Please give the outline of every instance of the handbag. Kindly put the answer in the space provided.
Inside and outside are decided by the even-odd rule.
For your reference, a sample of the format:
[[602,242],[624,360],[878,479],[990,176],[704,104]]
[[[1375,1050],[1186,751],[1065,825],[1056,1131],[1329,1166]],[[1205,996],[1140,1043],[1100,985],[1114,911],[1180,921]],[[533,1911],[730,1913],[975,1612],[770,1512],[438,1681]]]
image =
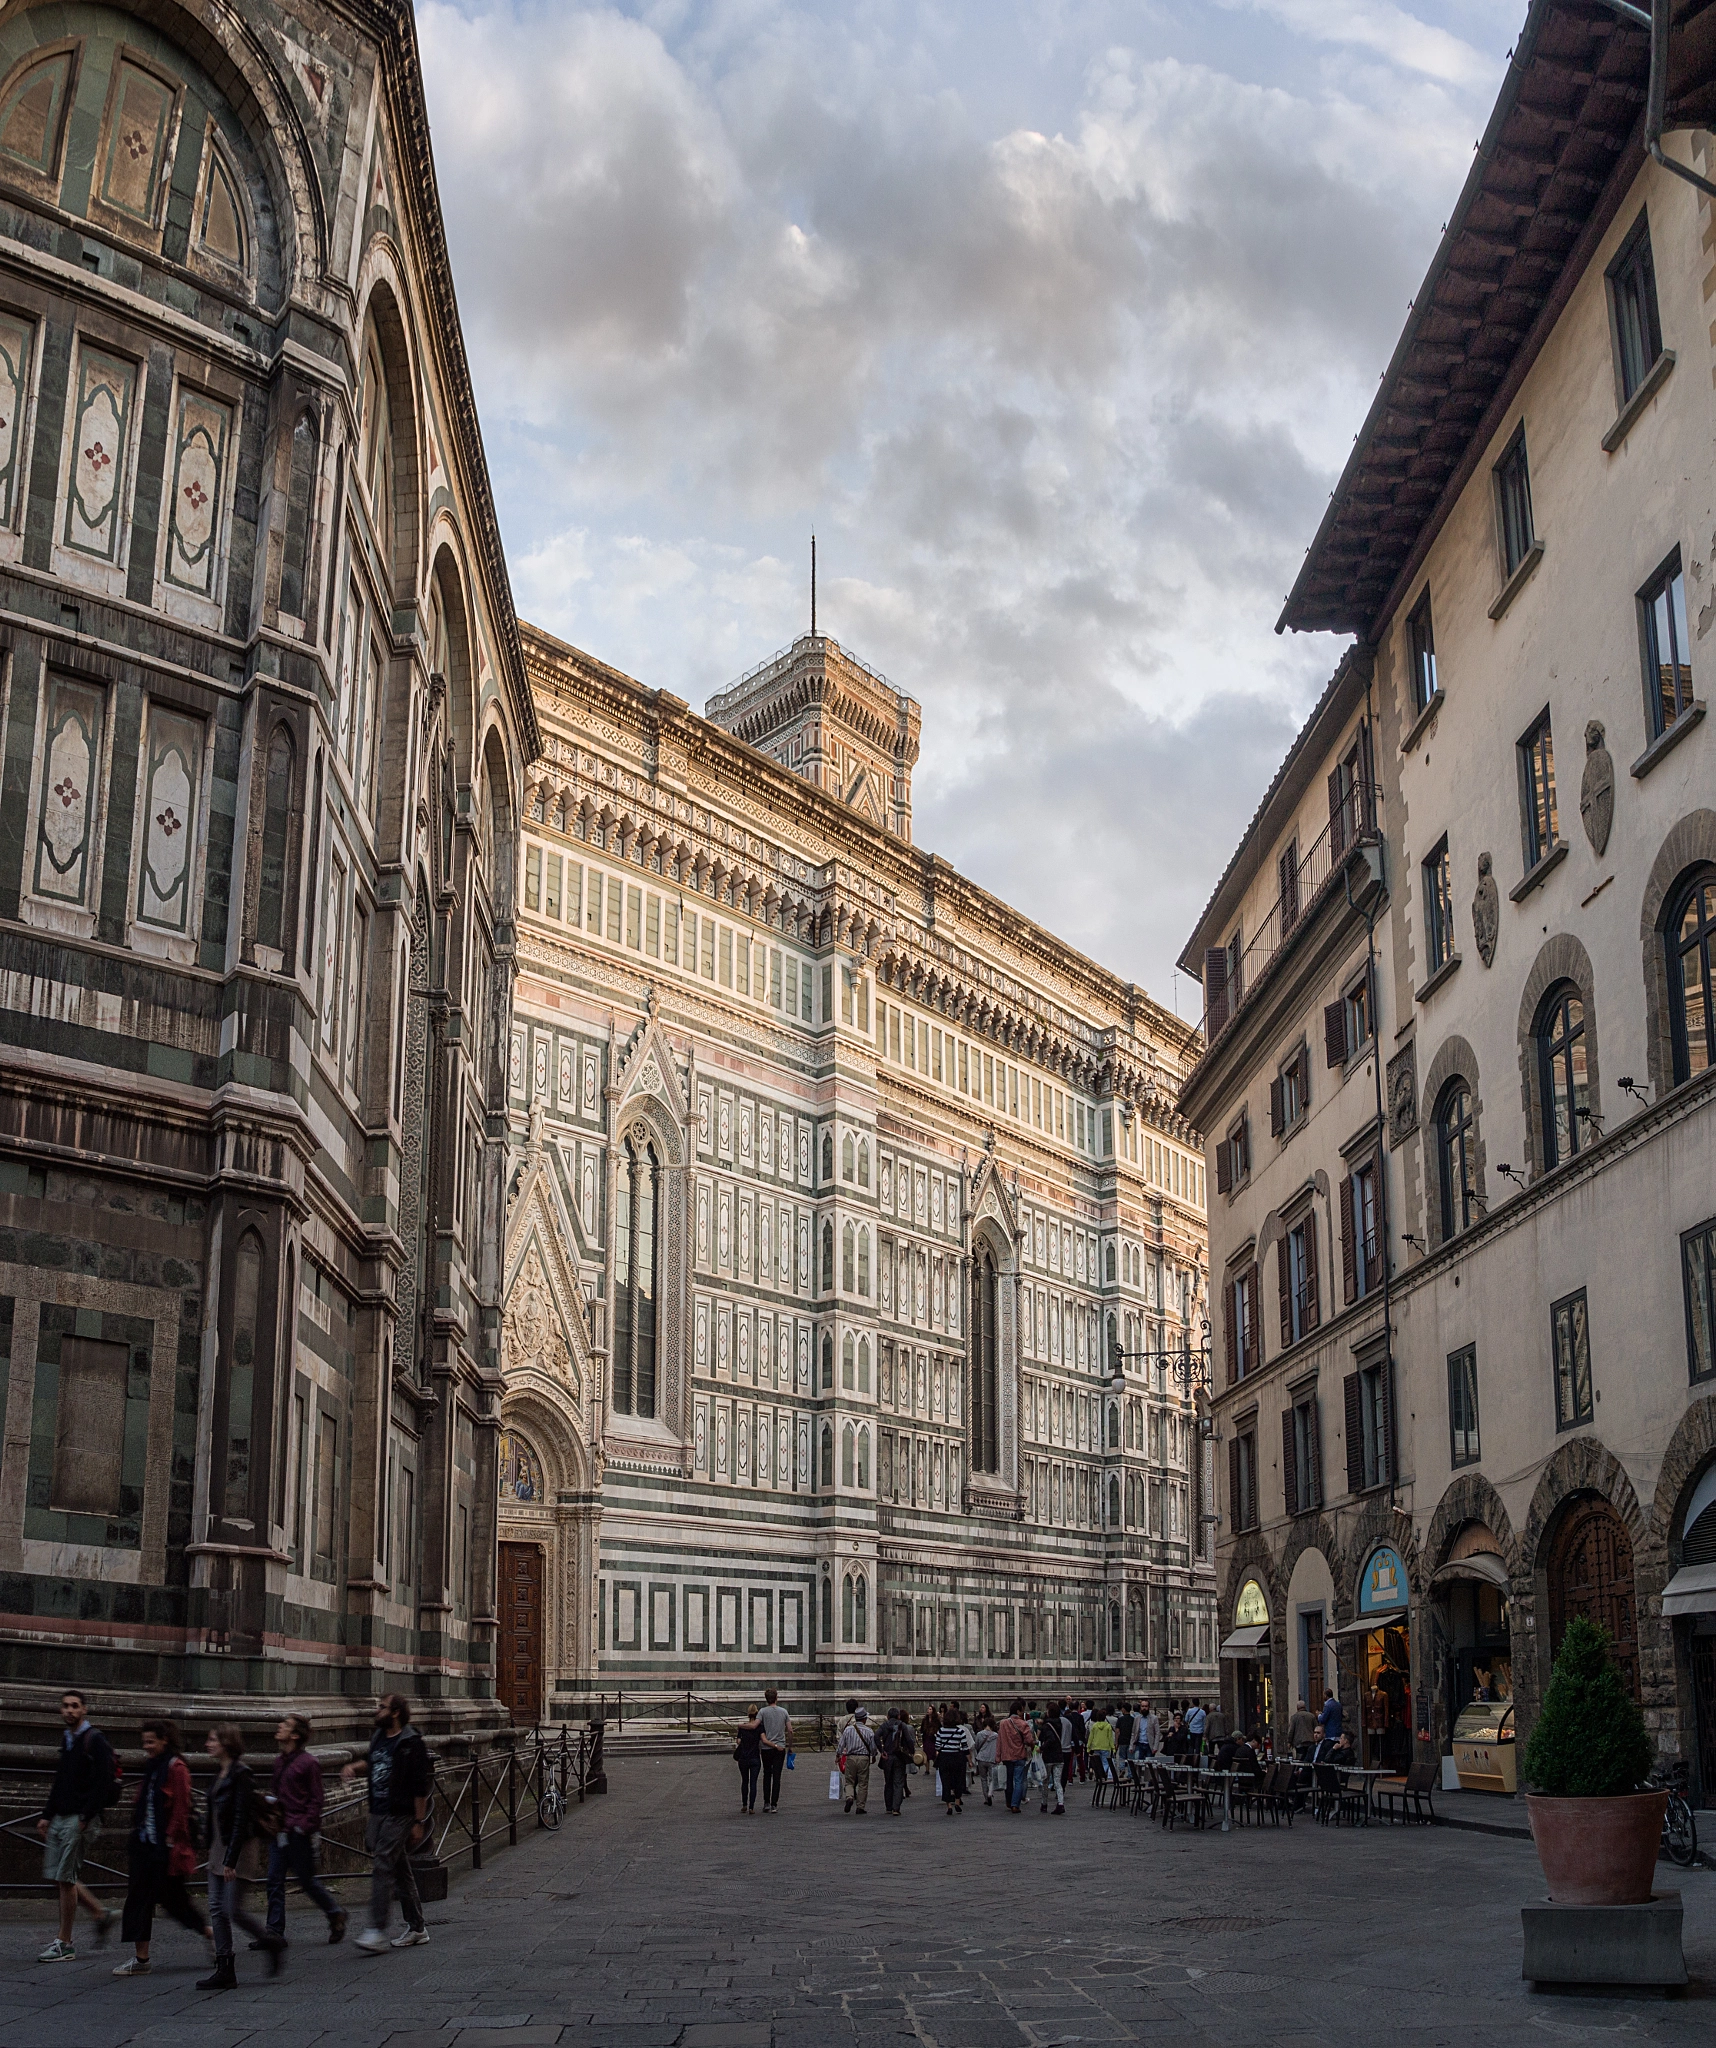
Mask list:
[[789,1749],[786,1754],[784,1768],[789,1771],[794,1769],[795,1765],[795,1752]]
[[829,1777],[829,1799],[837,1801],[841,1798],[841,1773],[837,1770],[831,1770]]

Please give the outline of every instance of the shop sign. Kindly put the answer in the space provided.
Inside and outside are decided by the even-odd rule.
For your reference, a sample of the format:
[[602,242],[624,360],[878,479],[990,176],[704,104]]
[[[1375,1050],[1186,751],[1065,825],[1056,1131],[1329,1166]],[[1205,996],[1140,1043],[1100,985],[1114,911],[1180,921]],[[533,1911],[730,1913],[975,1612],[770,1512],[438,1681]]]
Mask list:
[[1374,1551],[1367,1562],[1360,1582],[1358,1607],[1361,1614],[1401,1608],[1407,1604],[1408,1586],[1407,1572],[1395,1547],[1384,1545]]
[[1268,1625],[1270,1618],[1266,1596],[1256,1579],[1248,1579],[1243,1586],[1237,1600],[1234,1615],[1235,1627],[1252,1627]]

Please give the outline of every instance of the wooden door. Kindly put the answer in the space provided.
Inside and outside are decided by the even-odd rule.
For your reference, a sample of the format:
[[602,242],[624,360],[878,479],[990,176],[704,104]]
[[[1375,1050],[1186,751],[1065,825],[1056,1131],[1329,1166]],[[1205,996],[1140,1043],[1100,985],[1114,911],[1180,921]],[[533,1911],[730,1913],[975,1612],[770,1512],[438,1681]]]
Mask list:
[[515,1726],[534,1726],[541,1717],[543,1696],[543,1565],[542,1552],[534,1545],[502,1542],[499,1546],[499,1612],[497,1698],[509,1710]]
[[1566,1515],[1554,1541],[1548,1569],[1552,1655],[1558,1651],[1569,1620],[1581,1614],[1605,1628],[1613,1638],[1615,1659],[1631,1692],[1639,1695],[1636,1593],[1631,1546],[1624,1524],[1605,1500],[1591,1498],[1576,1503]]

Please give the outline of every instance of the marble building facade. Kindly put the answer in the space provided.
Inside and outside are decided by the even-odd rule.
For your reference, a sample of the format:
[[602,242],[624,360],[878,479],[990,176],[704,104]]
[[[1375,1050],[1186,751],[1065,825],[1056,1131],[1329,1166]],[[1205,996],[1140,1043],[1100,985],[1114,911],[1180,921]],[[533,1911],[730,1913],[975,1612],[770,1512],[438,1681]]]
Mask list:
[[800,1707],[898,1691],[908,1699],[1212,1689],[1215,1650],[1209,1454],[1187,1386],[1140,1355],[1202,1344],[1206,1298],[1201,1144],[1174,1107],[1198,1040],[1183,1023],[910,843],[919,707],[826,635],[809,635],[711,702],[707,716],[527,627],[523,638],[543,747],[526,773],[518,861],[518,976],[510,1043],[497,1685],[515,1719],[579,1716],[602,1695],[734,1701],[772,1679]]

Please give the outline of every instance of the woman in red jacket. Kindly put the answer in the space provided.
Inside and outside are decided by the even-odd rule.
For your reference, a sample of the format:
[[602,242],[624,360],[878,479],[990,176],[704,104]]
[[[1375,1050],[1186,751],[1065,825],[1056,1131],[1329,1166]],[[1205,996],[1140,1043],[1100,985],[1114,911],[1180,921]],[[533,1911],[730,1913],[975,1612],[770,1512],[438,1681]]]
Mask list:
[[147,1762],[136,1800],[128,1846],[128,1888],[123,1910],[122,1937],[134,1945],[135,1957],[116,1967],[112,1974],[123,1977],[148,1974],[152,1918],[158,1905],[191,1931],[212,1944],[214,1932],[190,1897],[186,1881],[195,1874],[197,1856],[191,1830],[192,1788],[175,1725],[166,1718],[145,1720],[140,1735]]

